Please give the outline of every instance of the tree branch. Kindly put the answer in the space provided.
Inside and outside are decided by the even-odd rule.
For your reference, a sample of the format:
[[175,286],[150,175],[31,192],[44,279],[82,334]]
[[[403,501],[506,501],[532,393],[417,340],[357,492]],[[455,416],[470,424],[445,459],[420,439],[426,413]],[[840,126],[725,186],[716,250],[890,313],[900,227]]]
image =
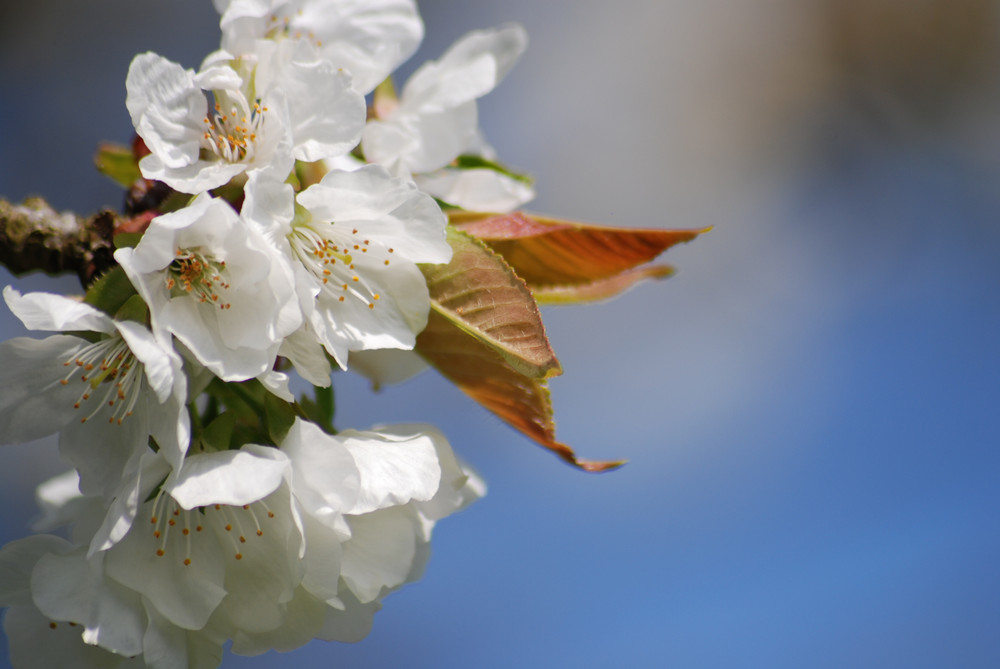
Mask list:
[[0,262],[15,275],[40,270],[50,275],[75,272],[84,288],[114,264],[112,239],[116,224],[116,214],[106,210],[88,217],[81,217],[69,212],[58,213],[43,198],[29,198],[20,204],[13,204],[0,197]]

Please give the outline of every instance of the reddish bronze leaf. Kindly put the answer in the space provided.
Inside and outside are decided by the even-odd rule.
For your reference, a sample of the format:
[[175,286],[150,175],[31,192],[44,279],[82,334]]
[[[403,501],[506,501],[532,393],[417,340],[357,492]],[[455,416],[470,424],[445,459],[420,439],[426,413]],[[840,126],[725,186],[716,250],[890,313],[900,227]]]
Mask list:
[[447,265],[428,265],[423,268],[430,294],[432,311],[450,322],[465,333],[497,353],[517,372],[529,378],[546,378],[560,374],[561,369],[547,338],[537,305],[530,291],[505,262],[481,242],[464,233],[450,230],[448,239],[453,249],[453,258]]
[[552,410],[547,384],[544,379],[529,378],[518,372],[494,349],[472,336],[436,311],[432,310],[426,327],[417,338],[416,351],[465,393],[513,427],[572,465],[591,472],[602,472],[621,466],[624,462],[603,462],[578,459],[571,448],[556,441]]
[[625,271],[617,275],[589,283],[564,286],[546,286],[535,288],[532,292],[538,304],[545,305],[577,304],[608,299],[625,291],[633,285],[645,279],[662,279],[674,275],[675,269],[666,265],[654,265]]
[[553,219],[518,212],[500,215],[471,212],[453,212],[449,215],[454,226],[482,240],[503,257],[533,291],[541,287],[587,284],[614,276],[649,262],[674,244],[690,241],[707,230],[622,229]]
[[556,441],[551,403],[545,379],[561,372],[544,330],[536,303],[530,291],[505,262],[482,242],[460,232],[449,230],[449,240],[454,252],[451,262],[446,265],[423,266],[432,304],[427,326],[418,337],[415,351],[471,397],[513,427],[573,465],[589,471],[603,471],[619,466],[621,462],[595,462],[579,460],[570,448]]

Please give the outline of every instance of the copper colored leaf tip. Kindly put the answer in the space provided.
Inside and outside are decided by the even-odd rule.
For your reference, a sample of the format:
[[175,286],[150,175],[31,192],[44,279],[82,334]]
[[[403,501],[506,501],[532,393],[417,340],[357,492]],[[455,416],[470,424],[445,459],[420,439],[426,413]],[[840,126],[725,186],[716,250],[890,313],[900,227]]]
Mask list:
[[649,262],[674,245],[692,240],[709,229],[679,230],[620,228],[579,223],[525,214],[518,212],[500,215],[468,212],[452,212],[451,219],[453,226],[482,240],[503,257],[533,291],[543,287],[588,284],[615,276]]

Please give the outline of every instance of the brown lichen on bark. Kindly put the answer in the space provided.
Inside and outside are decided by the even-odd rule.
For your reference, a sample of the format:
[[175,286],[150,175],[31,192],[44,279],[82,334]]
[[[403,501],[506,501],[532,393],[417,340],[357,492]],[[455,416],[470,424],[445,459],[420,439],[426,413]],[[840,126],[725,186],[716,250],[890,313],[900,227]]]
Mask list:
[[81,217],[69,212],[56,212],[43,198],[30,198],[19,204],[13,204],[0,197],[0,262],[15,275],[40,270],[52,276],[69,272],[76,273],[84,287],[116,263],[113,258],[114,245],[112,240],[117,216],[111,211],[103,211],[88,217]]

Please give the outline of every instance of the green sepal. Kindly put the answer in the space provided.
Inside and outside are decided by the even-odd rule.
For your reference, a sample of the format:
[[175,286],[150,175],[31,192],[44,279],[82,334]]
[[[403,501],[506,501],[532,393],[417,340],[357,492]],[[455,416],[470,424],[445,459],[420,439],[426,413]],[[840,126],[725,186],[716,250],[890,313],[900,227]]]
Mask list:
[[262,398],[255,392],[254,383],[260,389],[260,384],[254,380],[240,383],[228,383],[214,377],[207,387],[207,391],[221,402],[229,412],[235,413],[241,422],[251,428],[256,429],[260,428],[261,404]]
[[202,432],[200,438],[205,450],[210,451],[223,451],[229,449],[232,442],[236,419],[235,413],[231,412],[224,412],[212,421]]
[[145,325],[149,315],[149,311],[148,307],[139,294],[135,294],[127,300],[115,313],[114,318],[117,321],[133,321]]
[[135,248],[139,243],[142,238],[142,233],[123,233],[116,233],[113,238],[113,242],[116,249],[125,248]]
[[122,187],[127,188],[142,177],[135,154],[128,146],[111,143],[101,143],[94,158],[95,165],[99,172],[103,174]]
[[499,163],[485,158],[481,156],[471,155],[461,155],[455,161],[454,165],[460,169],[489,169],[509,177],[515,180],[528,185],[532,185],[534,181],[529,175],[518,173]]
[[327,433],[332,435],[338,433],[333,424],[335,408],[334,392],[332,386],[326,387],[314,387],[314,399],[304,395],[300,397],[298,403],[306,417],[317,425]]
[[129,299],[137,295],[136,291],[121,266],[115,266],[91,284],[84,297],[84,302],[98,309],[111,316],[116,315]]
[[151,501],[157,497],[166,481],[169,476],[164,476],[156,486],[153,486],[144,501],[144,503]]
[[447,212],[452,210],[457,211],[461,210],[461,207],[449,203],[439,198],[435,197],[434,198],[435,201],[441,209],[442,211]]
[[375,118],[383,118],[394,108],[398,106],[398,97],[392,77],[389,76],[375,87],[372,96],[372,108]]
[[[235,209],[239,210],[244,198],[244,190],[247,180],[246,175],[241,173],[235,176],[227,183],[212,190],[212,194],[229,202]],[[190,201],[190,198],[183,203],[182,207],[187,205]]]
[[293,405],[280,399],[271,393],[267,393],[264,398],[264,405],[266,425],[269,435],[275,445],[281,445],[295,420],[297,415]]

